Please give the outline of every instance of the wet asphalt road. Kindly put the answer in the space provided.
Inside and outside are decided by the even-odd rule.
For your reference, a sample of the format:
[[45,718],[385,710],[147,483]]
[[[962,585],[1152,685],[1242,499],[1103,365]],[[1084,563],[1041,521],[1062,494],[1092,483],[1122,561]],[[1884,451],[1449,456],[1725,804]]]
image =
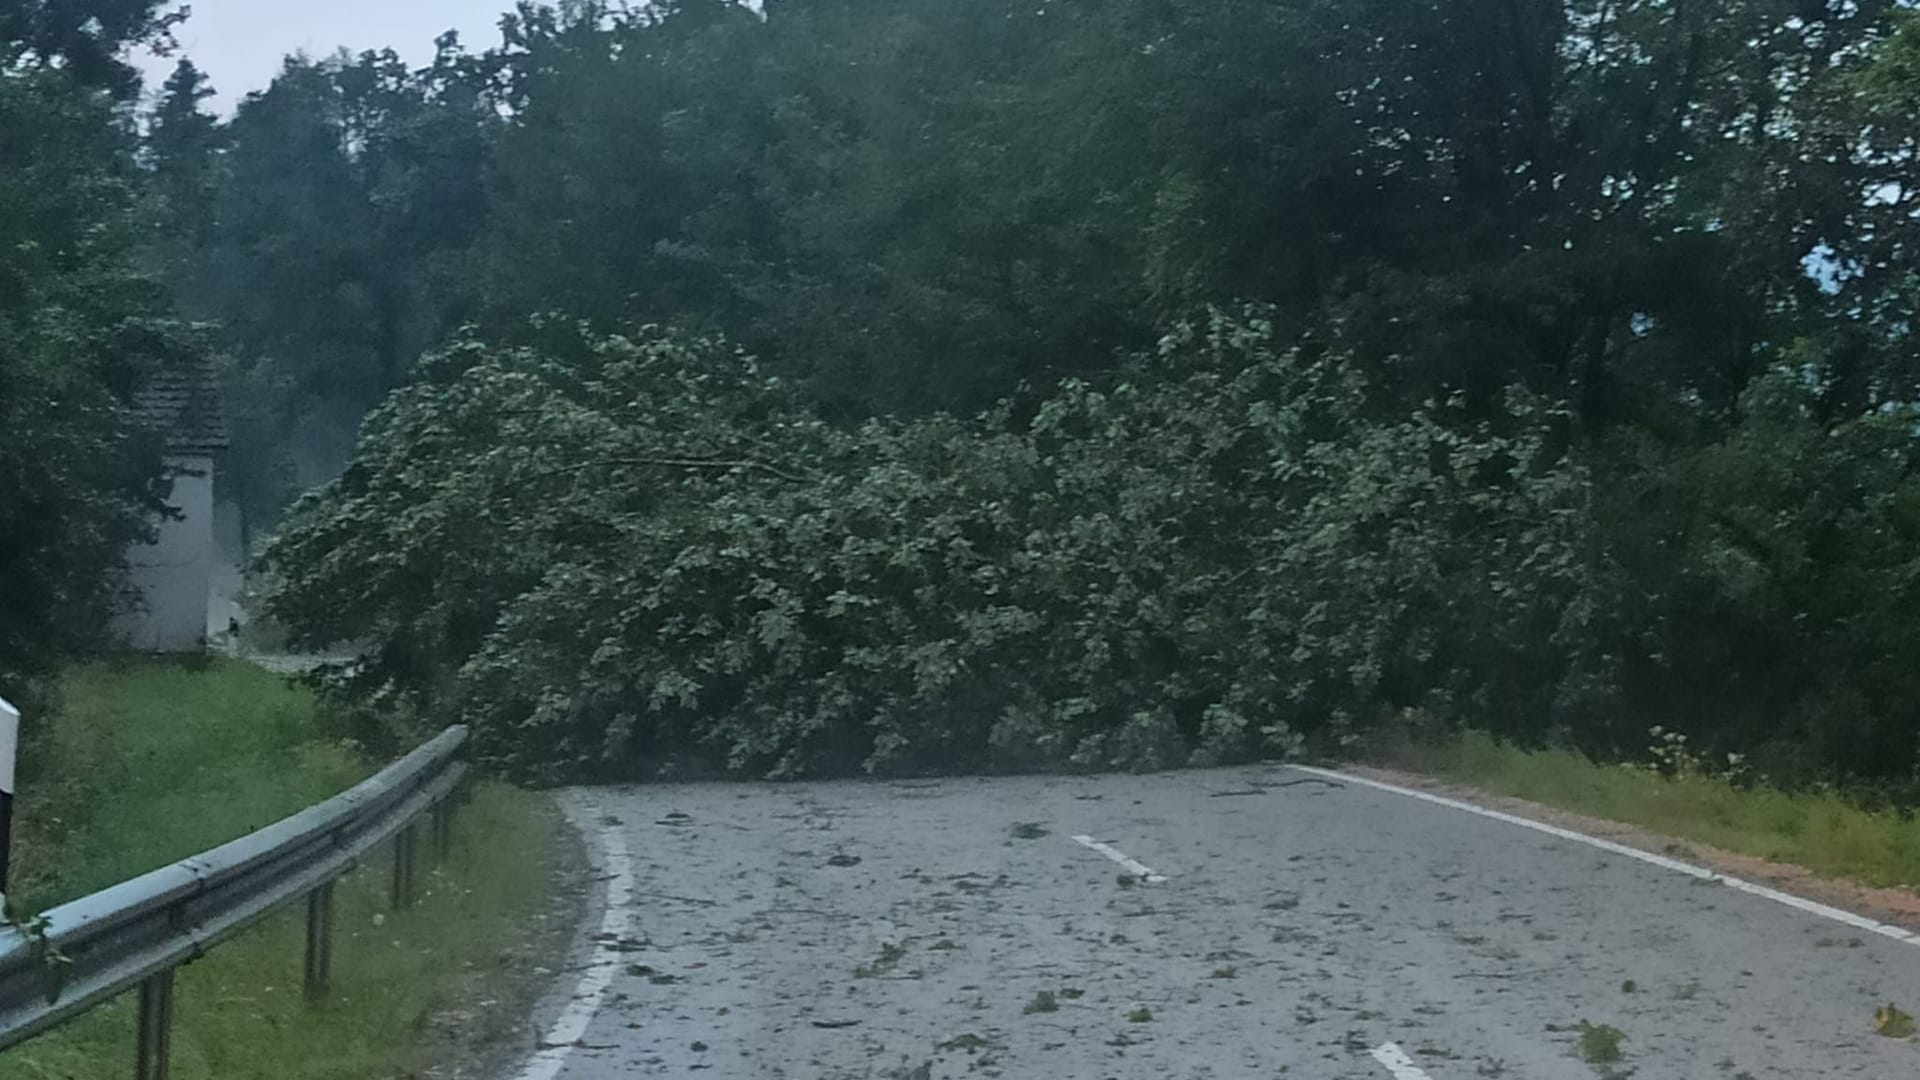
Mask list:
[[[1920,1013],[1920,948],[1574,842],[1356,785],[1335,785],[1278,766],[1134,776],[775,785],[692,785],[574,791],[563,796],[616,903],[595,914],[549,1011],[585,1026],[529,1065],[523,1080],[598,1080],[644,1076],[772,1078],[1348,1078],[1750,1078],[1920,1076],[1920,1044],[1875,1035],[1873,1010],[1890,1001]],[[1581,1022],[1619,1029],[1621,1060],[1600,1066],[1581,1059]],[[1150,882],[1114,858],[1130,858],[1166,880]]]

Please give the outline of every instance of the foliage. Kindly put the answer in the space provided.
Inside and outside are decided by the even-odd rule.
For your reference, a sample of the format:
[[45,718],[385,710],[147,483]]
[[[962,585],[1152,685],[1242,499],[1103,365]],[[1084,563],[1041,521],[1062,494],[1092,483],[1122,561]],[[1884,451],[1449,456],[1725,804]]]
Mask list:
[[1621,1045],[1625,1038],[1624,1033],[1618,1028],[1605,1024],[1594,1024],[1582,1019],[1578,1026],[1578,1055],[1582,1061],[1592,1065],[1606,1065],[1619,1062],[1623,1056]]
[[0,10],[0,74],[61,72],[79,87],[108,92],[120,99],[132,97],[139,87],[139,73],[124,61],[124,49],[144,42],[162,53],[173,45],[169,32],[187,17],[184,9],[161,10],[163,0],[14,0]]
[[153,116],[147,151],[164,209],[164,251],[178,299],[188,312],[219,324],[239,423],[232,466],[233,493],[254,523],[269,527],[296,489],[337,475],[363,415],[406,376],[418,354],[456,319],[442,282],[444,252],[468,242],[484,210],[482,147],[487,130],[467,61],[451,51],[430,69],[414,73],[390,50],[321,59],[291,58],[269,90],[249,95],[225,124],[205,112],[206,79],[185,60],[167,84]]
[[805,415],[783,383],[718,345],[657,334],[593,342],[588,361],[568,367],[532,351],[455,347],[377,413],[346,477],[300,505],[269,561],[287,579],[273,612],[313,642],[369,639],[377,648],[355,681],[469,718],[496,759],[523,769],[631,773],[681,756],[752,773],[1030,766],[1151,767],[1288,750],[1304,735],[1333,737],[1383,706],[1430,700],[1436,685],[1470,696],[1498,678],[1518,702],[1547,695],[1557,672],[1528,644],[1557,634],[1555,597],[1575,584],[1573,534],[1563,523],[1582,491],[1577,474],[1552,462],[1552,414],[1516,398],[1502,432],[1435,407],[1389,423],[1366,418],[1364,386],[1341,357],[1281,346],[1265,322],[1221,317],[1176,331],[1112,385],[1066,382],[1049,398],[967,422],[944,417],[833,427]]
[[[1884,400],[1909,403],[1920,400],[1920,365],[1915,364],[1911,333],[1920,315],[1920,248],[1911,242],[1912,224],[1920,210],[1920,81],[1920,18],[1904,7],[1895,26],[1833,90],[1817,128],[1818,144],[1803,151],[1823,162],[1844,162],[1834,206],[1828,211],[1822,236],[1841,280],[1835,291],[1853,302],[1843,316],[1822,330],[1837,346],[1830,349],[1827,377],[1842,394],[1864,387]],[[1892,344],[1893,363],[1883,359],[1884,342]]]
[[1731,429],[1690,445],[1638,435],[1622,441],[1602,515],[1624,588],[1613,597],[1615,633],[1598,637],[1616,659],[1624,697],[1613,724],[1586,733],[1589,747],[1614,751],[1651,717],[1692,738],[1694,749],[1710,758],[1750,753],[1752,767],[1782,782],[1797,782],[1840,774],[1910,789],[1920,769],[1920,675],[1902,659],[1920,648],[1920,629],[1910,615],[1920,608],[1920,408],[1899,405],[1835,418],[1819,369],[1781,366],[1749,386]]
[[1875,1032],[1884,1037],[1899,1039],[1911,1038],[1915,1033],[1915,1024],[1912,1016],[1891,1003],[1875,1010],[1873,1024]]
[[65,72],[0,68],[0,433],[0,653],[0,686],[18,698],[26,675],[44,671],[58,656],[95,646],[119,597],[117,572],[127,545],[150,529],[165,487],[156,445],[136,430],[129,408],[137,384],[152,367],[182,361],[198,348],[190,335],[167,322],[163,294],[138,268],[136,190],[128,152],[132,145],[104,97],[77,85]]

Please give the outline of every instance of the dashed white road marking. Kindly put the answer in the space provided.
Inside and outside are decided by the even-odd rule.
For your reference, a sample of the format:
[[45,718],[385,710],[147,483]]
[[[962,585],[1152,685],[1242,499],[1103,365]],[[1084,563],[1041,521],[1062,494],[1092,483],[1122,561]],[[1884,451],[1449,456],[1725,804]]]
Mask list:
[[1371,1051],[1371,1056],[1390,1071],[1397,1080],[1431,1080],[1427,1073],[1418,1068],[1403,1050],[1393,1042],[1387,1042]]
[[1086,835],[1077,835],[1071,839],[1101,854],[1119,864],[1131,874],[1149,883],[1156,884],[1167,881],[1167,876],[1159,874],[1110,845]]
[[1695,865],[1611,841],[1507,813],[1413,789],[1340,772],[1304,766],[1290,766],[1297,771],[1322,778],[1377,789],[1532,830],[1613,853],[1702,880],[1716,882],[1734,890],[1758,896],[1807,913],[1910,945],[1920,945],[1920,935],[1915,932]]
[[601,1006],[617,972],[625,961],[618,950],[628,936],[634,884],[633,871],[625,836],[620,826],[605,824],[599,803],[587,795],[572,793],[562,797],[562,809],[569,822],[592,842],[607,876],[604,911],[593,953],[566,1007],[549,1028],[535,1054],[520,1073],[517,1080],[555,1080]]

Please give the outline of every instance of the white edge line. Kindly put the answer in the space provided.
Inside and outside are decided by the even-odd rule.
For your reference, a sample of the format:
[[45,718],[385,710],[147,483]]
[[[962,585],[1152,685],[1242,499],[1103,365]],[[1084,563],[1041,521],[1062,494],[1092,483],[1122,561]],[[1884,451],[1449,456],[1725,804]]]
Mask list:
[[1163,883],[1168,880],[1166,876],[1155,872],[1112,846],[1087,835],[1075,835],[1073,840],[1103,855],[1119,864],[1134,876],[1153,884]]
[[1390,1071],[1397,1080],[1432,1080],[1429,1076],[1415,1065],[1409,1056],[1395,1043],[1387,1042],[1371,1051],[1371,1056]]
[[1511,814],[1401,786],[1336,771],[1304,766],[1289,766],[1294,769],[1321,778],[1368,787],[1514,825],[1617,854],[1701,880],[1710,881],[1808,913],[1910,945],[1920,945],[1920,934],[1759,884],[1623,844]]
[[607,878],[602,919],[591,956],[565,1008],[548,1029],[536,1053],[518,1075],[518,1080],[555,1080],[601,1006],[624,959],[617,950],[628,935],[634,879],[625,836],[618,827],[603,824],[597,803],[588,798],[576,796],[562,799],[563,812],[570,823],[593,842]]

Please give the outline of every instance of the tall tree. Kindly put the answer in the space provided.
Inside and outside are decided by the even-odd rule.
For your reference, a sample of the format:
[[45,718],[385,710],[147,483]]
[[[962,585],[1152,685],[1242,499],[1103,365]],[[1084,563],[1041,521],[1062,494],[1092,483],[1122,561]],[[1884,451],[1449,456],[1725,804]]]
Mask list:
[[[214,221],[214,182],[219,153],[225,143],[225,133],[217,117],[202,107],[216,92],[205,74],[190,59],[182,57],[162,88],[160,100],[150,115],[144,150],[155,180],[154,188],[165,204],[164,222],[174,256],[189,254],[209,240]],[[188,269],[182,265],[174,266],[176,277]]]
[[[251,509],[264,520],[277,511],[287,492],[271,475],[290,464],[307,484],[323,479],[343,462],[359,417],[406,377],[416,355],[447,328],[453,306],[441,281],[460,279],[444,258],[467,245],[486,213],[482,182],[486,127],[473,71],[450,38],[439,61],[427,72],[412,72],[391,50],[315,61],[292,57],[270,87],[243,100],[233,120],[219,131],[213,190],[198,219],[206,224],[183,280],[185,301],[196,315],[220,323],[227,349],[246,361],[248,390],[267,426],[292,433],[279,450],[241,467],[269,469],[252,484]],[[157,116],[153,136],[169,138],[182,123],[198,132],[191,118],[160,123]],[[191,117],[181,96],[161,107]],[[155,146],[157,161],[171,157]]]
[[[0,581],[0,682],[17,694],[21,679],[72,652],[99,645],[119,591],[126,547],[152,526],[164,488],[157,445],[141,437],[128,410],[132,395],[151,367],[179,360],[193,345],[167,326],[164,292],[138,268],[143,241],[132,139],[106,91],[80,80],[93,70],[76,60],[73,72],[39,64],[0,68],[0,431]],[[10,37],[6,47],[15,57],[49,45]],[[16,11],[8,35],[21,34]]]

